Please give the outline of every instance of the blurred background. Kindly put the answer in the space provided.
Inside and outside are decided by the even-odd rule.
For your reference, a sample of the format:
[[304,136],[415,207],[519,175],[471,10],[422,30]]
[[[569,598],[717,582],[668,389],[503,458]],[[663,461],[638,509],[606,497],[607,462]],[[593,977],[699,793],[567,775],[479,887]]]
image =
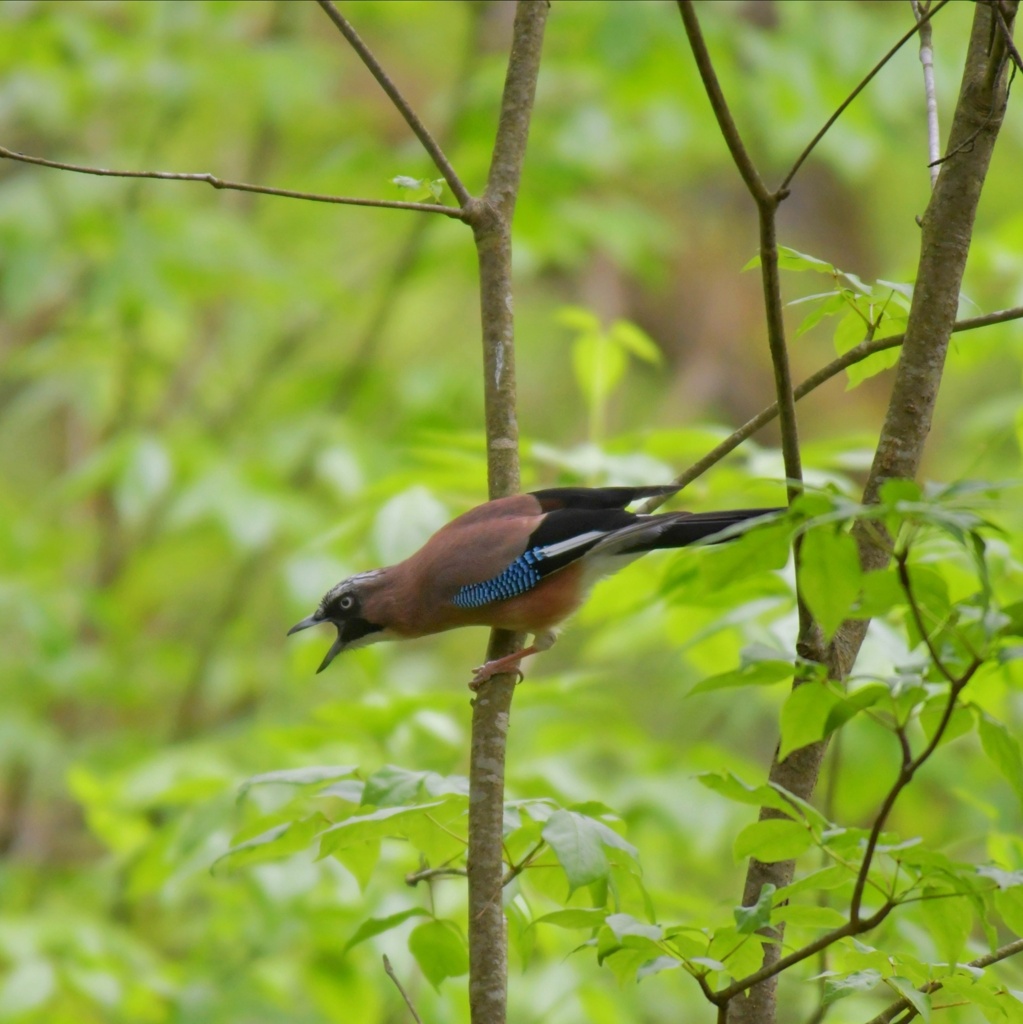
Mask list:
[[[341,955],[359,922],[427,901],[402,881],[416,863],[395,843],[368,881],[309,854],[227,875],[209,873],[248,813],[234,801],[239,782],[257,772],[322,763],[466,773],[469,669],[483,653],[483,630],[350,653],[316,677],[329,635],[283,635],[343,575],[405,557],[438,525],[486,497],[476,260],[468,229],[448,219],[217,191],[202,184],[91,178],[4,161],[0,179],[0,1019],[58,1022],[397,1022],[407,1012],[378,962],[388,952],[427,1020],[467,1020],[464,985],[419,982],[400,928]],[[758,272],[742,270],[757,249],[756,217],[716,129],[672,2],[554,3],[515,225],[517,349],[524,484],[666,482],[773,399]],[[15,150],[94,166],[203,172],[285,188],[387,199],[421,198],[391,179],[438,177],[386,97],[314,3],[211,0],[8,1],[0,9],[0,143]],[[686,697],[700,677],[732,668],[748,642],[791,643],[793,616],[789,584],[772,578],[745,593],[665,585],[675,555],[646,558],[599,591],[554,651],[528,665],[516,701],[509,757],[510,795],[603,801],[624,817],[663,919],[729,915],[742,887],[730,840],[754,811],[726,805],[691,780],[697,770],[728,768],[760,780],[776,743],[779,688]],[[866,281],[912,282],[929,185],[922,76],[915,46],[904,47],[813,152],[781,210],[780,241]],[[849,91],[912,23],[909,3],[751,0],[700,5],[705,32],[737,121],[768,182],[776,182]],[[471,192],[483,190],[515,8],[511,2],[361,2],[341,7],[443,145]],[[1023,328],[1011,324],[956,336],[923,474],[933,480],[1018,478]],[[678,971],[623,990],[566,931],[537,929],[533,951],[513,943],[512,1021],[711,1020],[695,985]],[[1017,853],[1020,808],[1008,786],[991,790],[968,742],[952,744],[900,807],[898,827],[968,849]],[[1023,303],[1022,121],[1011,104],[984,193],[961,303],[964,317]],[[857,493],[883,418],[891,374],[879,373],[854,390],[839,376],[798,407],[809,479]],[[771,427],[687,490],[685,508],[780,504],[782,468]],[[836,816],[861,824],[874,810],[855,777],[895,769],[891,736],[852,729],[843,754],[857,769],[827,792]],[[952,3],[934,21],[939,112],[947,130],[958,87],[973,5]],[[834,319],[791,341],[797,380],[835,356]],[[786,300],[832,290],[830,275],[787,273]],[[803,1020],[816,989],[792,983],[783,1020]],[[461,883],[447,881],[431,897],[462,914]],[[594,352],[614,359],[616,379],[593,385]],[[1014,706],[993,687],[987,697],[1010,720]],[[905,917],[906,944],[924,941],[922,926]],[[813,305],[789,307],[793,333]],[[1019,510],[1007,501],[1001,521],[1018,527]]]

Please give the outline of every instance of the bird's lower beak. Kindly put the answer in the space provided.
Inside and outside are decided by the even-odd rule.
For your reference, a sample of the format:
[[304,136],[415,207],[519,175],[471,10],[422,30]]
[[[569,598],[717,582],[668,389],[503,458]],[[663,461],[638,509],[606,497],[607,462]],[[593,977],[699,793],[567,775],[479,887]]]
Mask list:
[[341,652],[345,646],[345,641],[340,628],[338,628],[338,635],[325,656],[317,670],[317,675],[328,667],[337,654]]
[[288,630],[288,636],[316,625],[325,620],[320,617],[315,613],[297,623]]

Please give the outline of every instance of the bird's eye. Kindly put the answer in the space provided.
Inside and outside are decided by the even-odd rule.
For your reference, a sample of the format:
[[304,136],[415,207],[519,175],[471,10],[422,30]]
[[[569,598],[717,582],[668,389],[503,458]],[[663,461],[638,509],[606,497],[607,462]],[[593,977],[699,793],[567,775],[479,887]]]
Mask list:
[[343,611],[349,611],[353,609],[355,605],[355,600],[353,596],[349,594],[345,594],[340,597],[338,601],[338,607]]

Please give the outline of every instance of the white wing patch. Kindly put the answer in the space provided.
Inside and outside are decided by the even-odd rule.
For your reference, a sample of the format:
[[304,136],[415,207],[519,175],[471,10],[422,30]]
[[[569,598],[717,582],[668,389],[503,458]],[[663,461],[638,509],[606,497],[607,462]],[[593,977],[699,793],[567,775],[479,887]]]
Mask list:
[[547,558],[556,557],[609,535],[609,531],[601,530],[594,530],[571,537],[564,540],[535,549],[538,553],[538,557]]

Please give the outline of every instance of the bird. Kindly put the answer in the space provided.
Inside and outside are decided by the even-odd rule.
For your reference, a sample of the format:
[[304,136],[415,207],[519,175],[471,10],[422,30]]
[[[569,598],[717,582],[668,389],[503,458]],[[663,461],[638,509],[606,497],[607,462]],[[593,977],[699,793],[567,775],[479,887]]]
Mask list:
[[696,513],[637,514],[626,509],[640,498],[665,497],[678,491],[674,485],[649,486],[555,487],[491,500],[462,514],[434,533],[419,550],[400,563],[352,575],[329,589],[314,612],[291,627],[288,636],[326,622],[336,627],[337,636],[316,671],[323,672],[339,653],[383,641],[418,638],[465,626],[480,625],[533,635],[532,645],[477,667],[470,686],[474,691],[498,673],[518,672],[521,659],[551,648],[564,621],[581,606],[593,584],[651,550],[683,547],[710,538],[739,523],[781,512],[776,508],[754,508]]

